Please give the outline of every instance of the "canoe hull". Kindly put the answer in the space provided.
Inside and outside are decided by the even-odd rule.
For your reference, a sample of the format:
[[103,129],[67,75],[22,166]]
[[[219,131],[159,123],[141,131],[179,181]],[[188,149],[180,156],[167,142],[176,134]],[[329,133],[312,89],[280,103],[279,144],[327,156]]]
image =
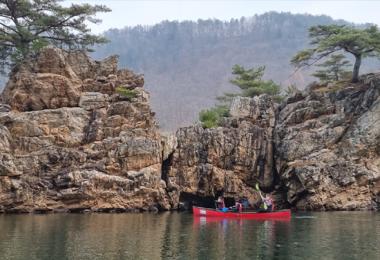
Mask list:
[[289,210],[285,210],[270,212],[244,212],[240,213],[236,212],[222,212],[215,209],[205,208],[193,206],[193,215],[196,216],[218,217],[229,218],[255,219],[272,219],[287,218],[291,218],[291,211]]

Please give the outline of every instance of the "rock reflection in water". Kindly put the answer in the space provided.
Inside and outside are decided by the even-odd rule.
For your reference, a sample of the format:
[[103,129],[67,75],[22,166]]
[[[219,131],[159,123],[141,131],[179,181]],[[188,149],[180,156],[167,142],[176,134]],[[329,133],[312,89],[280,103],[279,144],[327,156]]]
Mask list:
[[338,212],[336,213],[313,213],[311,218],[302,216],[299,218],[295,217],[288,221],[270,220],[263,221],[208,218],[203,217],[195,218],[189,213],[136,214],[99,214],[15,215],[0,215],[0,259],[166,259],[307,259],[360,259],[364,256],[368,259],[379,259],[380,229],[380,214],[368,212]]

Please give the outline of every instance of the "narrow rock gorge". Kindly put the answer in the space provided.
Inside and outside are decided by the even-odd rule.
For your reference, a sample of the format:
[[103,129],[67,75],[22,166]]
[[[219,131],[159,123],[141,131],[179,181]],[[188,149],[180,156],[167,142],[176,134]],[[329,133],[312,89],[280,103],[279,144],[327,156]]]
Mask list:
[[183,204],[202,203],[213,206],[214,198],[222,194],[231,201],[244,195],[253,203],[260,201],[254,184],[259,183],[263,191],[273,194],[278,206],[310,210],[370,210],[379,208],[380,199],[380,74],[364,75],[359,84],[331,85],[311,85],[304,91],[295,93],[279,105],[266,95],[252,98],[235,97],[230,108],[230,117],[224,119],[220,127],[207,130],[198,125],[178,129],[176,135],[165,135],[160,132],[149,104],[149,94],[143,89],[144,78],[130,71],[117,69],[117,57],[112,56],[102,61],[94,61],[81,52],[70,53],[54,48],[45,48],[38,57],[23,64],[14,70],[1,97],[0,112],[0,212],[81,212],[85,211],[118,212],[133,210],[167,210],[181,208]]
[[168,188],[195,196],[215,198],[220,195],[232,198],[240,196],[246,196],[252,201],[258,200],[258,194],[254,187],[258,180],[264,190],[272,190],[274,186],[275,175],[274,156],[275,107],[268,95],[254,98],[237,98],[233,101],[230,111],[231,117],[225,119],[222,127],[210,129],[204,129],[199,125],[179,129],[177,133],[177,148],[174,152],[168,176]]

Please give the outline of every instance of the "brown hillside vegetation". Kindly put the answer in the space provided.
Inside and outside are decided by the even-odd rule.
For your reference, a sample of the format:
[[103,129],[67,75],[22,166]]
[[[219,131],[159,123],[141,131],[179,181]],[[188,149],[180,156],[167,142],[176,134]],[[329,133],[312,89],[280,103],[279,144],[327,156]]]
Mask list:
[[[153,26],[140,26],[127,28],[119,30],[109,30],[104,34],[111,40],[109,44],[99,47],[94,55],[99,59],[115,53],[120,56],[120,65],[134,70],[145,75],[146,86],[151,94],[153,109],[157,114],[161,128],[168,130],[174,130],[178,127],[188,125],[196,121],[200,110],[214,105],[215,97],[233,89],[230,84],[232,65],[239,64],[247,67],[266,66],[265,78],[274,80],[285,88],[291,83],[297,83],[298,88],[313,80],[306,71],[292,75],[294,68],[289,64],[290,60],[298,51],[308,46],[308,27],[319,24],[346,24],[347,22],[334,20],[326,16],[297,15],[271,12],[262,15],[238,19],[233,19],[227,22],[218,20],[199,20],[195,22],[172,22],[166,21]],[[367,60],[363,65],[363,71],[373,68],[374,64]]]

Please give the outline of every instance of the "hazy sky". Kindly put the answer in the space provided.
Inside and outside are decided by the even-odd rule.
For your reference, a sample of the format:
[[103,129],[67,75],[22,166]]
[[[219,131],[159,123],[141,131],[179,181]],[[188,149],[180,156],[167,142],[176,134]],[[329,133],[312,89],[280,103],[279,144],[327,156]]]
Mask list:
[[157,23],[163,20],[192,20],[212,18],[217,18],[223,20],[228,20],[232,18],[239,18],[243,16],[250,16],[270,11],[281,11],[295,13],[324,14],[331,16],[338,19],[344,19],[352,22],[361,23],[372,22],[380,25],[380,1],[373,0],[371,1],[346,1],[342,0],[338,1],[330,1],[326,0],[322,1],[300,0],[296,1],[292,0],[268,0],[264,1],[254,0],[195,0],[191,1],[185,0],[152,0],[148,1],[142,0],[77,0],[73,1],[64,1],[67,3],[81,3],[104,4],[114,10],[110,13],[104,14],[98,16],[103,19],[102,25],[91,26],[94,32],[100,32],[110,28],[121,28],[128,25],[131,26],[140,24],[149,25]]

